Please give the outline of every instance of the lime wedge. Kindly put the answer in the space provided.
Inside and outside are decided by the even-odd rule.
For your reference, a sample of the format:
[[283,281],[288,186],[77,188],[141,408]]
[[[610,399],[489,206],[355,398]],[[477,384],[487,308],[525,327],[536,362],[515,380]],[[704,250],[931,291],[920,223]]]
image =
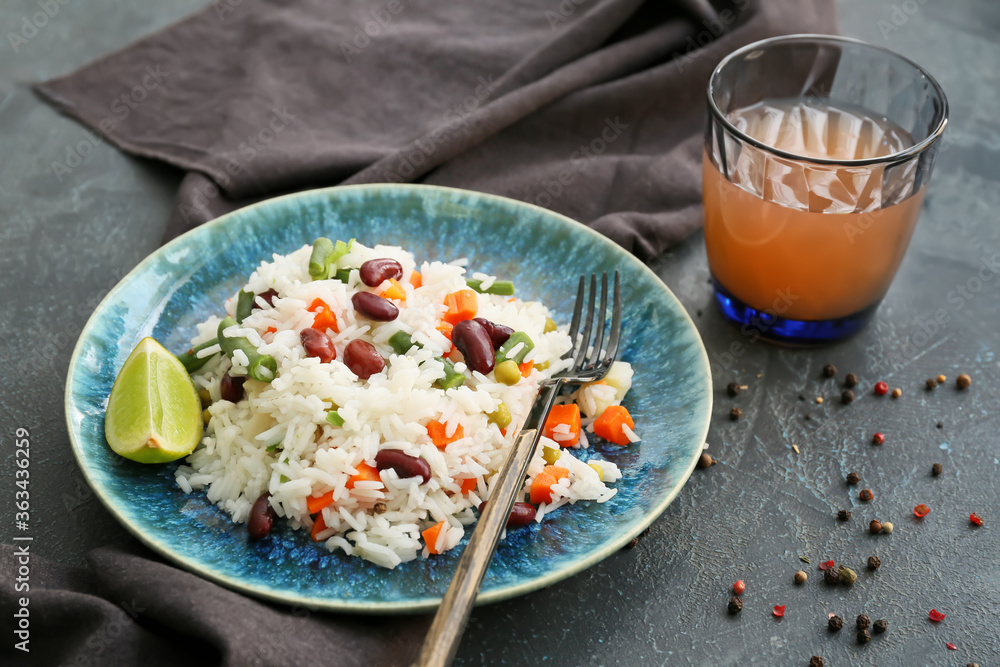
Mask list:
[[105,436],[112,450],[125,458],[142,463],[162,463],[172,461],[190,454],[200,441],[203,429],[200,400],[188,373],[179,360],[151,337],[146,337],[139,343],[126,360],[112,387],[105,418]]

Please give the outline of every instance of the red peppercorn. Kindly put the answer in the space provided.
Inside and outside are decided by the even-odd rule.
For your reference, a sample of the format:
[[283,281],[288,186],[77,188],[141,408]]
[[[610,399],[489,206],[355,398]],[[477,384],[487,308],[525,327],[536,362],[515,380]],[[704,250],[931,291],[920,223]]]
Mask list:
[[743,580],[737,580],[733,585],[733,590],[736,595],[741,595],[745,589],[745,585]]
[[957,646],[950,642],[946,642],[946,647],[950,650],[957,650]]
[[779,617],[783,617],[785,612],[785,605],[777,605],[779,606],[774,606],[773,611],[774,616]]
[[832,560],[827,561],[819,563],[819,570],[824,571],[832,568],[835,566],[835,562]]
[[929,512],[930,508],[924,504],[918,504],[914,509],[914,515],[919,518],[925,517]]
[[983,519],[976,513],[972,513],[969,517],[970,522],[977,526],[983,526]]
[[881,381],[875,384],[874,391],[876,395],[881,396],[887,394],[889,389],[887,383]]
[[935,609],[932,609],[929,613],[929,619],[934,622],[939,622],[943,620],[947,616],[944,614],[939,612]]
[[874,434],[872,441],[874,445],[882,445],[885,440],[885,435],[880,432]]

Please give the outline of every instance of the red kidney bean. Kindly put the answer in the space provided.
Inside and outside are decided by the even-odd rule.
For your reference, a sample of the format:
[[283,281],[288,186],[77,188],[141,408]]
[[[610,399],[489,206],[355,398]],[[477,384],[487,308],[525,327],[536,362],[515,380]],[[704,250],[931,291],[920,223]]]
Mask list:
[[371,343],[359,339],[355,339],[348,343],[344,350],[343,357],[344,364],[361,379],[366,380],[372,375],[381,372],[385,367],[385,360]]
[[332,341],[327,334],[311,327],[306,327],[300,333],[300,339],[306,352],[307,356],[319,358],[321,362],[326,363],[336,359],[336,351]]
[[513,333],[513,329],[504,325],[494,323],[484,318],[473,318],[478,322],[484,326],[487,330],[495,350],[502,346]]
[[431,479],[431,469],[426,460],[408,455],[399,450],[382,450],[376,456],[376,467],[380,471],[392,468],[400,478],[407,478],[420,476],[422,479],[421,483],[425,483]]
[[375,287],[379,285],[384,281],[391,278],[398,280],[402,277],[403,271],[401,264],[396,259],[386,258],[381,258],[366,261],[362,264],[359,271],[361,281],[366,285],[370,287]]
[[399,313],[398,308],[388,300],[377,295],[367,292],[359,292],[352,296],[352,302],[356,310],[363,316],[369,319],[377,321],[391,321],[397,318]]
[[251,310],[251,311],[261,308],[256,302],[256,297],[260,297],[266,302],[268,306],[273,307],[273,299],[278,296],[278,291],[272,288],[262,293],[256,295]]
[[238,403],[245,396],[244,385],[247,378],[245,376],[239,377],[232,377],[228,371],[222,376],[220,383],[220,391],[222,399],[235,403]]
[[261,539],[268,536],[272,529],[274,522],[277,518],[274,510],[269,503],[270,493],[265,491],[254,503],[251,509],[247,522],[247,527],[250,539],[254,540]]
[[454,326],[452,333],[452,342],[462,353],[469,368],[485,375],[493,370],[495,363],[494,347],[488,331],[482,324],[475,320],[463,320]]
[[[507,527],[519,527],[527,525],[534,521],[536,514],[536,508],[529,503],[521,502],[515,502],[511,510],[507,523]],[[485,501],[479,505],[480,516],[484,512],[486,505]]]

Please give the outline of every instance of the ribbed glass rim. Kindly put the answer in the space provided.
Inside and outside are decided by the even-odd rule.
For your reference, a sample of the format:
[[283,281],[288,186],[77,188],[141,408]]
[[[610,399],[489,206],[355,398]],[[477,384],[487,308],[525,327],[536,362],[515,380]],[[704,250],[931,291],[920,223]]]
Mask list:
[[[866,166],[892,164],[905,161],[924,151],[940,138],[948,122],[949,104],[943,89],[930,73],[912,60],[890,49],[856,39],[838,36],[805,33],[772,37],[749,44],[727,55],[712,72],[707,89],[708,107],[711,114],[732,134],[741,140],[762,150],[782,158],[822,165],[847,166]],[[733,60],[751,51],[772,46],[776,43],[797,42],[827,42],[843,44],[851,44],[890,55],[910,65],[927,79],[933,87],[942,104],[942,117],[935,129],[923,140],[904,150],[885,156],[864,159],[844,160],[812,157],[782,150],[753,138],[736,127],[719,108],[714,99],[715,85],[722,70]]]

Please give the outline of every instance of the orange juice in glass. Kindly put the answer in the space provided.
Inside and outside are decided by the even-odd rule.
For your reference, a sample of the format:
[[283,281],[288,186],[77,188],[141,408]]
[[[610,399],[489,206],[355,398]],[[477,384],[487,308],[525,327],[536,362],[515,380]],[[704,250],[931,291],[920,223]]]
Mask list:
[[939,140],[947,121],[947,100],[936,82],[915,64],[886,50],[849,39],[811,35],[772,38],[743,48],[721,61],[709,84],[709,119],[703,161],[703,186],[706,246],[717,302],[726,318],[769,339],[795,345],[816,345],[844,338],[860,330],[876,310],[902,260],[917,220]]

